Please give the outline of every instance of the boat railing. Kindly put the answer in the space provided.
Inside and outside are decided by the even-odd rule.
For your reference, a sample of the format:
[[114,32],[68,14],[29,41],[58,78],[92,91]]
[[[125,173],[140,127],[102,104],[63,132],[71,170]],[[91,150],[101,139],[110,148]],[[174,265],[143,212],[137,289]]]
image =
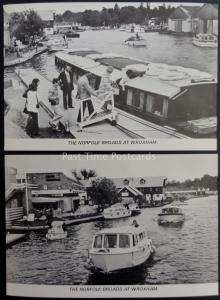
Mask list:
[[[97,91],[98,97],[94,96],[83,99],[77,101],[80,101],[80,120],[78,123],[81,128],[82,128],[88,125],[104,120],[104,119],[113,118],[115,108],[114,101],[114,96],[113,91],[103,92],[105,93]],[[93,112],[87,117],[84,116],[84,113],[89,102],[91,102],[93,106]]]

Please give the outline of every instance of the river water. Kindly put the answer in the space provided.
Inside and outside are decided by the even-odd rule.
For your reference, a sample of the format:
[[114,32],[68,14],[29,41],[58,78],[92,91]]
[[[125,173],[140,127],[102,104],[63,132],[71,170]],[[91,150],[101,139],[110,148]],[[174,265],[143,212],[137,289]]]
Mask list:
[[85,265],[93,234],[97,232],[99,229],[131,224],[134,217],[125,219],[98,221],[77,225],[67,227],[68,235],[66,239],[57,241],[47,241],[44,234],[32,234],[24,241],[7,250],[6,256],[7,276],[7,281],[13,283],[46,284],[61,284],[65,285],[88,284],[96,285],[103,284],[117,284],[121,285],[126,284],[161,284],[200,283],[217,282],[218,278],[218,203],[217,196],[209,196],[209,197],[189,199],[186,205],[181,206],[186,217],[185,221],[181,227],[165,227],[157,224],[157,215],[162,208],[145,208],[140,215],[135,217],[138,223],[146,226],[150,238],[151,238],[156,249],[155,255],[142,266],[141,268],[124,273],[105,275],[93,274],[85,268]]
[[[123,42],[132,34],[116,30],[106,30],[102,31],[86,31],[80,33],[80,38],[74,38],[69,41],[69,48],[91,48],[103,52],[112,52],[145,60],[150,62],[165,63],[172,65],[177,65],[191,68],[195,68],[201,71],[208,72],[217,77],[217,48],[203,48],[192,45],[192,37],[183,37],[164,34],[160,34],[156,32],[148,33],[141,33],[141,35],[147,42],[147,47],[136,48],[123,45]],[[56,76],[56,72],[54,72],[54,54],[49,54],[45,53],[24,64],[28,67],[33,67],[40,71],[42,74],[46,75],[51,79]]]

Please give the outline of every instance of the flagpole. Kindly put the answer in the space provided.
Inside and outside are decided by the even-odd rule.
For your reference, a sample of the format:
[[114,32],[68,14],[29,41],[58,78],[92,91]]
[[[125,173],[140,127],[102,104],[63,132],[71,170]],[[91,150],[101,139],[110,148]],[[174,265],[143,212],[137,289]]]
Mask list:
[[25,189],[26,199],[26,204],[27,218],[29,213],[29,209],[28,194],[28,186],[27,177],[27,173],[25,173],[26,183]]

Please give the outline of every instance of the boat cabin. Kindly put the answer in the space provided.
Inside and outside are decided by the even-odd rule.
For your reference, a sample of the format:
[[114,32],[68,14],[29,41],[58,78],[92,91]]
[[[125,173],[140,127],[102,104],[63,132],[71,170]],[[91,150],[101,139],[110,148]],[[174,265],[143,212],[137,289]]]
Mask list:
[[185,78],[178,80],[174,77],[172,82],[168,72],[168,76],[163,78],[156,78],[152,76],[144,76],[140,78],[139,77],[129,81],[126,85],[126,95],[124,103],[118,103],[121,105],[127,110],[137,115],[146,119],[152,119],[172,124],[177,126],[184,122],[188,121],[216,115],[216,106],[217,90],[216,81],[213,79],[195,79]]
[[[194,69],[177,66],[169,66],[165,64],[151,63],[137,59],[111,53],[107,53],[103,54],[97,51],[85,48],[86,49],[69,49],[63,52],[60,52],[55,55],[55,64],[59,69],[63,68],[67,65],[71,66],[73,72],[74,82],[77,83],[78,78],[87,72],[91,72],[94,76],[93,82],[90,83],[94,89],[98,90],[102,76],[105,74],[107,66],[111,66],[115,69],[111,75],[111,79],[117,84],[118,90],[114,98],[115,102],[115,106],[141,118],[163,125],[169,125],[180,131],[196,132],[200,134],[215,133],[217,127],[216,110],[217,88],[217,81],[211,74],[199,71]],[[194,125],[195,121],[201,121],[201,124]],[[126,77],[129,69],[131,76]],[[192,127],[191,121],[194,122]]]
[[93,249],[123,249],[127,248],[127,249],[135,247],[140,242],[147,237],[146,231],[144,227],[140,226],[137,228],[133,226],[126,226],[116,229],[107,229],[100,232],[94,236],[92,245]]
[[182,210],[178,207],[167,207],[162,209],[162,214],[182,214]]

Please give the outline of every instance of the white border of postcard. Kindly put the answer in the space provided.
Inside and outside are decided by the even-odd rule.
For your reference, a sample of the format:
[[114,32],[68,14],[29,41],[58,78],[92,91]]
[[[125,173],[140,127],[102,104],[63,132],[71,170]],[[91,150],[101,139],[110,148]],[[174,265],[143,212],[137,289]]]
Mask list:
[[39,285],[17,284],[7,283],[7,295],[10,296],[39,297],[53,297],[57,298],[61,297],[70,298],[114,298],[118,297],[123,298],[129,298],[134,297],[138,298],[161,297],[173,297],[206,296],[210,296],[219,295],[218,287],[218,283],[195,284],[159,285],[126,285],[120,286],[122,285],[111,285],[107,286],[103,285],[98,286],[82,285],[77,286],[49,285]]
[[110,139],[96,139],[87,140],[75,139],[9,139],[5,138],[5,150],[8,151],[12,150],[15,151],[43,150],[56,151],[124,151],[155,151],[159,150],[172,151],[185,151],[189,150],[197,151],[201,150],[206,151],[217,151],[217,139],[182,139],[178,140],[160,139]]

